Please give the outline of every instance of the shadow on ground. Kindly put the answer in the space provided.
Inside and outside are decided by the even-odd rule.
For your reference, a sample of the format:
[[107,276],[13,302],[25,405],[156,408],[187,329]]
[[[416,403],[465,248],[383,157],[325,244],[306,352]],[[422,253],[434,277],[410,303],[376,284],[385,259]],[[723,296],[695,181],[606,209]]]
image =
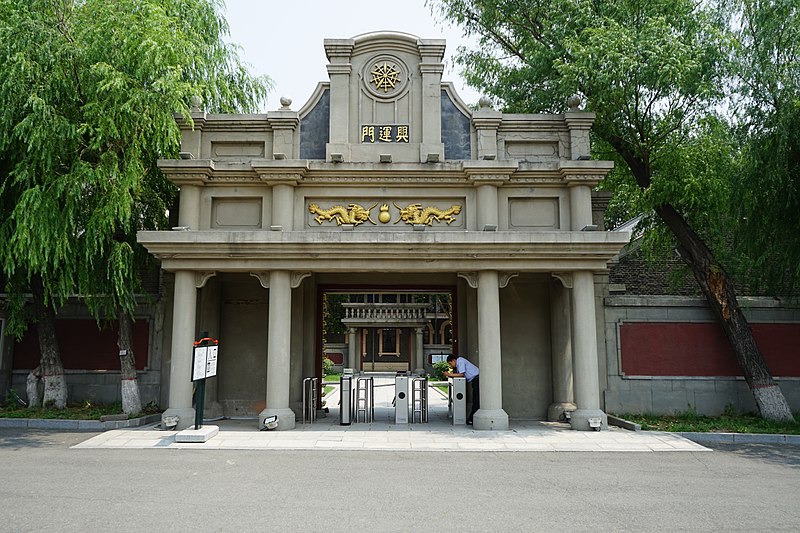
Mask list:
[[19,450],[35,448],[42,448],[56,446],[70,447],[83,441],[99,433],[96,431],[63,431],[43,430],[23,428],[2,428],[0,431],[0,448]]
[[800,445],[788,444],[704,444],[716,451],[720,451],[775,465],[786,466],[793,468],[800,468]]

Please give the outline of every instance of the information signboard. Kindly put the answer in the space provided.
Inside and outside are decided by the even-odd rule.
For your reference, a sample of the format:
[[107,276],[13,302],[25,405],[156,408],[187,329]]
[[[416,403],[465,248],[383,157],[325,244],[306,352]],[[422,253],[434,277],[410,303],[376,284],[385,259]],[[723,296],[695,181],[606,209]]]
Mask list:
[[217,372],[218,350],[218,345],[213,345],[209,346],[195,346],[194,353],[192,375],[192,381],[196,381],[216,376]]

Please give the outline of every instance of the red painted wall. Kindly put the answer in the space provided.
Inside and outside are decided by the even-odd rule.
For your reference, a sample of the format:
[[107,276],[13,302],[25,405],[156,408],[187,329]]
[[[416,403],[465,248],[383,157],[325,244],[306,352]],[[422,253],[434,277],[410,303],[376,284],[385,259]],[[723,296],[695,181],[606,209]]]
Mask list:
[[326,352],[326,357],[328,357],[334,364],[339,365],[343,364],[344,358],[342,353],[338,352]]
[[[742,376],[738,365],[721,327],[714,323],[647,323],[627,322],[620,325],[620,338],[623,374],[630,376]],[[753,334],[773,376],[790,377],[800,377],[800,324],[752,324]]]
[[[62,359],[65,369],[85,370],[120,370],[117,342],[117,330],[116,322],[100,329],[94,320],[66,319],[57,321],[56,330]],[[14,345],[13,369],[29,370],[38,366],[40,357],[39,346],[35,325],[30,325],[22,340]],[[133,347],[136,360],[136,369],[144,370],[148,360],[149,334],[149,322],[145,320],[137,320],[133,326]]]

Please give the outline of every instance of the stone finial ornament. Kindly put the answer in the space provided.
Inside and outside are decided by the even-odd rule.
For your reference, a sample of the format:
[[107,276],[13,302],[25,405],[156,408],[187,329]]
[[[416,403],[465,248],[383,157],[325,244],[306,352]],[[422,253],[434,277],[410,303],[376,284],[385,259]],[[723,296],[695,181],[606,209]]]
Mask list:
[[284,95],[280,97],[281,110],[289,110],[292,103],[292,99],[289,95]]
[[201,106],[203,102],[202,98],[198,95],[194,95],[190,98],[191,112],[201,112]]
[[574,112],[578,112],[580,107],[582,103],[582,99],[578,94],[570,96],[567,100],[567,104],[569,107],[569,111]]
[[482,108],[490,108],[492,107],[492,103],[490,99],[486,96],[481,96],[479,100],[479,106]]

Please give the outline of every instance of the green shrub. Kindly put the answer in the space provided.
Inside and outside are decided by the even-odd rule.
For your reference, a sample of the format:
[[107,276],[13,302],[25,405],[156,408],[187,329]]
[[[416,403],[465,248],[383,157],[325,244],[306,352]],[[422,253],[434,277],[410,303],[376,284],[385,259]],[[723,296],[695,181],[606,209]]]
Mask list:
[[327,375],[333,373],[333,369],[334,365],[333,361],[327,357],[323,357],[322,366],[323,371],[323,375]]
[[436,381],[441,381],[445,380],[443,373],[446,372],[451,371],[451,367],[449,365],[446,361],[439,362],[433,363],[433,370],[432,379]]

